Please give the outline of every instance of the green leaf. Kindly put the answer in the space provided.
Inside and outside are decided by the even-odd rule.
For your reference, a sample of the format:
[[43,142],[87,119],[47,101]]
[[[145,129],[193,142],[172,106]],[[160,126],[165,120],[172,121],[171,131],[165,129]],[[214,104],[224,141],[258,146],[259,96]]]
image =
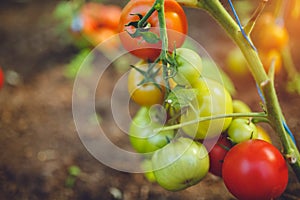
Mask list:
[[183,108],[189,106],[192,101],[196,99],[197,94],[197,90],[195,89],[188,89],[179,87],[175,87],[169,94],[166,101],[170,105],[175,108],[176,111],[178,111]]
[[[83,69],[89,69],[91,68],[86,68],[89,66],[93,59],[93,56],[89,55],[90,54],[90,50],[88,49],[83,49],[75,56],[67,66],[65,72],[65,76],[68,78],[75,78],[77,74],[78,71],[83,63],[83,61],[86,67]],[[89,73],[89,70],[87,70],[86,73]]]

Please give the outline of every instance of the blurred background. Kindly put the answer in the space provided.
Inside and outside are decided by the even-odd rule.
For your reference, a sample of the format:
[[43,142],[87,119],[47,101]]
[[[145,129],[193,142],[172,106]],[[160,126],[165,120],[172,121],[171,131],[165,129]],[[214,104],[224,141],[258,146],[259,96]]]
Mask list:
[[[94,34],[87,34],[77,20],[85,1],[18,0],[0,1],[0,66],[6,79],[0,93],[0,199],[142,199],[234,199],[226,189],[221,179],[209,174],[205,179],[195,186],[176,193],[166,191],[154,183],[147,181],[143,174],[133,174],[117,171],[102,164],[90,155],[81,142],[76,131],[72,114],[72,93],[74,80],[77,71],[86,56],[98,43],[113,35],[115,30],[106,29]],[[189,35],[204,47],[215,62],[228,76],[235,86],[233,97],[244,101],[255,111],[261,110],[255,84],[247,69],[243,70],[243,61],[238,61],[237,67],[228,60],[230,54],[236,47],[226,34],[208,14],[201,10],[185,8],[189,24]],[[111,134],[109,138],[117,144],[130,149],[127,135],[122,133],[113,123],[107,113],[110,106],[109,97],[112,87],[112,79],[116,79],[128,70],[133,58],[129,56],[125,56],[113,64],[101,81],[101,90],[98,95],[99,100],[96,104],[97,118],[100,122],[106,123]],[[300,101],[299,94],[288,87],[289,77],[288,72],[283,68],[276,76],[276,86],[281,105],[291,130],[295,133],[296,140],[300,145],[299,124],[300,113],[299,109]],[[285,24],[290,37],[290,54],[297,70],[299,70],[300,59],[299,55],[300,37],[299,17],[286,16]],[[241,20],[245,23],[260,1],[250,1],[242,0],[235,2],[236,8],[241,14]],[[289,184],[286,191],[280,199],[299,199],[300,186],[291,170]],[[109,46],[104,49],[99,49],[100,56],[108,56],[117,50],[118,46]],[[102,4],[112,4],[119,7],[124,6],[127,1],[103,1]],[[280,147],[278,137],[266,126],[275,145]],[[269,3],[266,9],[272,9],[276,5]],[[225,7],[229,10],[228,1],[223,1]],[[101,15],[106,15],[105,9]]]

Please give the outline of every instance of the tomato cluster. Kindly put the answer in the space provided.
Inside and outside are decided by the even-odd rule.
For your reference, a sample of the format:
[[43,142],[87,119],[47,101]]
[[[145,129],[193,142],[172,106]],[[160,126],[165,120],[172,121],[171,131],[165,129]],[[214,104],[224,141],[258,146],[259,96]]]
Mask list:
[[253,30],[251,37],[254,43],[258,49],[259,55],[262,61],[264,67],[267,72],[274,61],[274,65],[275,73],[278,73],[281,69],[282,65],[281,50],[287,45],[289,38],[288,32],[284,26],[279,23],[277,23],[275,17],[270,13],[266,12],[261,15],[258,19],[256,25]]
[[[83,5],[80,10],[78,15],[75,19],[72,27],[72,31],[82,33],[84,37],[85,37],[95,46],[104,41],[108,38],[118,33],[117,32],[120,17],[121,13],[121,8],[115,5],[105,5],[100,3],[94,2],[88,2]],[[110,47],[113,48],[119,46],[119,40],[110,41]]]
[[[152,182],[156,182],[164,188],[171,191],[178,191],[196,184],[204,178],[208,172],[222,177],[229,191],[239,199],[272,199],[278,197],[284,190],[287,183],[288,172],[283,155],[272,145],[269,135],[249,117],[236,117],[241,115],[233,113],[251,113],[250,108],[242,101],[234,100],[223,84],[203,75],[202,70],[206,67],[198,53],[186,48],[181,48],[176,45],[176,49],[169,49],[166,58],[161,58],[161,43],[150,43],[143,34],[136,37],[132,35],[139,27],[134,27],[152,7],[155,0],[143,1],[131,0],[124,9],[121,16],[120,31],[127,30],[127,35],[122,33],[121,40],[122,44],[129,52],[144,60],[131,67],[128,78],[128,91],[133,101],[141,106],[133,118],[129,131],[129,141],[136,152],[143,154],[145,159],[142,164],[147,179]],[[182,24],[185,20],[185,16],[180,6],[173,0],[165,0],[167,29],[168,23],[177,25],[179,30],[186,30],[186,24]],[[157,13],[154,12],[147,21],[151,27],[158,27]],[[154,29],[142,27],[143,31],[154,33],[159,37],[159,33]],[[169,36],[169,44],[181,44],[176,38]],[[168,16],[167,12],[179,13],[180,19]],[[265,166],[268,171],[264,171]]]

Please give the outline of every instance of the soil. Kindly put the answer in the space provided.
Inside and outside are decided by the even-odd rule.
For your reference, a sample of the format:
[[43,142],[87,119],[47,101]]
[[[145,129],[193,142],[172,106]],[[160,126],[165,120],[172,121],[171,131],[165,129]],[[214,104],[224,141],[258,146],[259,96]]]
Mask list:
[[[15,83],[8,80],[5,86],[0,92],[0,199],[85,199],[146,199],[160,200],[167,199],[201,199],[205,200],[224,199],[235,199],[226,189],[221,179],[209,174],[197,185],[176,193],[167,191],[156,184],[148,182],[143,174],[120,172],[101,163],[90,154],[81,142],[76,130],[72,113],[72,96],[74,80],[64,77],[65,69],[70,60],[79,50],[72,45],[66,45],[62,43],[59,36],[55,32],[56,23],[52,18],[52,13],[58,1],[26,1],[16,1],[0,2],[0,63],[5,73],[17,72],[19,80]],[[191,9],[186,9],[190,27],[189,35],[198,41],[208,52],[221,67],[225,67],[224,61],[228,49],[235,46],[221,29],[205,12]],[[300,145],[300,135],[298,134],[300,113],[299,111],[300,99],[299,95],[287,93],[284,86],[286,75],[283,71],[276,81],[276,86],[281,105],[291,130],[295,133],[296,141]],[[252,77],[240,77],[232,76],[237,88],[237,94],[233,97],[241,99],[248,103],[253,110],[260,110],[259,99]],[[96,109],[101,115],[102,121],[113,119],[106,114],[111,111],[105,99],[101,100],[102,96],[109,95],[113,88],[111,82],[121,76],[118,72],[110,68],[108,75],[102,76],[101,87],[105,89],[98,94],[99,101],[96,105]],[[297,181],[292,171],[290,171],[290,180],[286,191],[280,199],[300,199],[300,185]],[[292,53],[296,63],[300,64],[300,58],[295,56],[300,53],[299,49],[300,41],[298,35],[300,29],[295,26],[296,22],[291,21],[287,26],[291,27]],[[127,137],[111,122],[107,121],[113,133],[109,137],[119,145],[129,149]],[[72,166],[78,166],[81,171],[74,184],[65,185],[70,178],[68,170]],[[269,128],[274,144],[279,147],[278,139]]]

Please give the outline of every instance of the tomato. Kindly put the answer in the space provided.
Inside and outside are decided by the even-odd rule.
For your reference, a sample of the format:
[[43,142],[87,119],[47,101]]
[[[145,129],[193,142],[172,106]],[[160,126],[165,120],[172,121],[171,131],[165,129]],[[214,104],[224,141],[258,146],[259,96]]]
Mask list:
[[230,72],[234,75],[239,76],[243,76],[249,73],[248,66],[248,64],[244,56],[240,50],[241,49],[236,48],[232,50],[231,50],[228,55],[226,59],[226,65]]
[[82,19],[84,27],[83,29],[85,33],[89,33],[99,28],[104,27],[111,29],[116,31],[118,27],[121,14],[121,8],[115,5],[104,5],[99,3],[93,2],[89,2],[85,4],[84,4],[81,9],[80,11],[80,15]]
[[173,77],[176,83],[180,85],[189,85],[193,82],[199,78],[202,70],[202,60],[198,53],[192,50],[185,48],[178,48],[174,54],[176,53],[176,57],[175,58],[177,65],[177,72],[175,76]]
[[155,152],[152,158],[152,164],[154,172],[155,177],[158,184],[164,188],[171,191],[176,191],[184,189],[197,183],[208,173],[209,165],[209,159],[208,154],[206,148],[202,144],[195,142],[192,139],[180,137],[171,141],[169,144]]
[[151,159],[146,159],[142,161],[141,167],[144,171],[144,175],[146,179],[150,182],[156,182],[156,181],[153,171],[152,167],[152,163]]
[[288,169],[284,158],[278,150],[272,145],[262,140],[250,140],[243,142],[236,145],[228,152],[224,160],[222,172],[224,182],[229,191],[237,198],[241,200],[261,200],[274,199],[280,196],[284,191],[288,182]]
[[[150,81],[141,85],[139,85],[144,79],[145,78],[140,72],[133,68],[132,68],[129,73],[128,78],[128,91],[130,95],[132,100],[133,100],[137,103],[142,106],[150,106],[156,104],[162,104],[162,103],[164,99],[165,89],[165,85],[164,80],[162,76],[162,73],[158,73],[156,77],[155,75],[154,81],[159,85],[157,86],[155,85],[153,81],[150,80]],[[147,71],[148,67],[148,64],[138,64],[136,67],[142,70]],[[161,66],[157,65],[154,70]]]
[[235,118],[237,119],[233,119],[227,131],[230,138],[234,143],[238,143],[251,139],[256,139],[258,136],[257,130],[255,125],[248,119],[244,118]]
[[[109,28],[103,27],[104,28],[99,28],[85,36],[87,37],[86,38],[95,46],[99,45],[101,42],[103,46],[99,46],[102,48],[107,51],[109,51],[118,48],[120,44],[118,37],[113,37],[113,36],[118,33],[114,30]],[[104,41],[108,40],[109,38],[109,42],[104,43]]]
[[[217,142],[212,148],[209,152],[209,157],[210,163],[209,168],[209,172],[217,176],[222,177],[222,167],[225,156],[232,146],[230,140],[228,140],[226,135],[222,134],[219,138]],[[209,143],[211,142],[206,140],[204,144],[206,146],[207,143]]]
[[233,100],[233,112],[236,113],[250,113],[251,111],[250,107],[244,102],[240,100]]
[[0,69],[0,89],[3,87],[4,83],[4,74],[1,68]]
[[[149,43],[144,40],[141,36],[134,38],[124,31],[127,31],[132,34],[138,29],[132,26],[126,26],[128,23],[138,21],[139,17],[136,15],[130,15],[133,14],[140,14],[144,16],[150,9],[154,5],[155,0],[131,0],[123,9],[120,19],[119,28],[121,42],[126,50],[138,57],[147,60],[149,59],[153,61],[158,57],[161,51],[161,41],[154,43]],[[184,11],[180,5],[174,0],[165,0],[165,12],[167,32],[169,45],[168,50],[173,51],[174,47],[179,47],[183,44],[187,30],[187,20]],[[148,20],[148,22],[151,26],[149,32],[155,33],[159,37],[159,22],[157,12],[154,12]]]
[[257,140],[258,139],[260,139],[265,141],[271,144],[272,144],[272,140],[271,140],[270,136],[263,127],[259,126],[256,126],[258,134]]
[[276,24],[275,19],[273,16],[268,13],[267,13],[258,18],[257,24],[254,28],[252,32],[252,39],[254,43],[258,48],[259,49],[266,51],[273,49],[281,50],[283,48],[287,45],[289,38],[286,28],[278,24]]
[[269,71],[269,69],[273,63],[274,61],[274,65],[275,73],[279,73],[282,67],[282,59],[281,55],[279,51],[275,49],[273,49],[266,52],[262,51],[259,51],[259,55],[261,59],[262,63],[264,67],[267,72]]
[[[193,103],[192,107],[189,107],[186,112],[182,114],[181,118],[181,122],[183,123],[195,120],[195,119],[203,117],[212,117],[216,115],[222,115],[229,114],[233,112],[232,99],[228,91],[224,87],[224,86],[215,81],[211,79],[205,78],[200,78],[196,81],[191,86],[197,90],[197,102]],[[197,139],[211,138],[215,137],[219,135],[228,128],[231,122],[232,118],[220,118],[222,119],[217,119],[205,121],[188,125],[182,128],[184,132],[188,135]]]
[[163,127],[163,125],[159,123],[154,121],[150,116],[150,113],[149,108],[145,107],[141,107],[139,111],[137,113],[135,117],[134,117],[129,130],[129,134],[130,142],[132,146],[137,152],[142,153],[152,153],[158,149],[161,148],[167,144],[174,136],[174,131],[172,130],[155,133],[154,130],[155,129]]

